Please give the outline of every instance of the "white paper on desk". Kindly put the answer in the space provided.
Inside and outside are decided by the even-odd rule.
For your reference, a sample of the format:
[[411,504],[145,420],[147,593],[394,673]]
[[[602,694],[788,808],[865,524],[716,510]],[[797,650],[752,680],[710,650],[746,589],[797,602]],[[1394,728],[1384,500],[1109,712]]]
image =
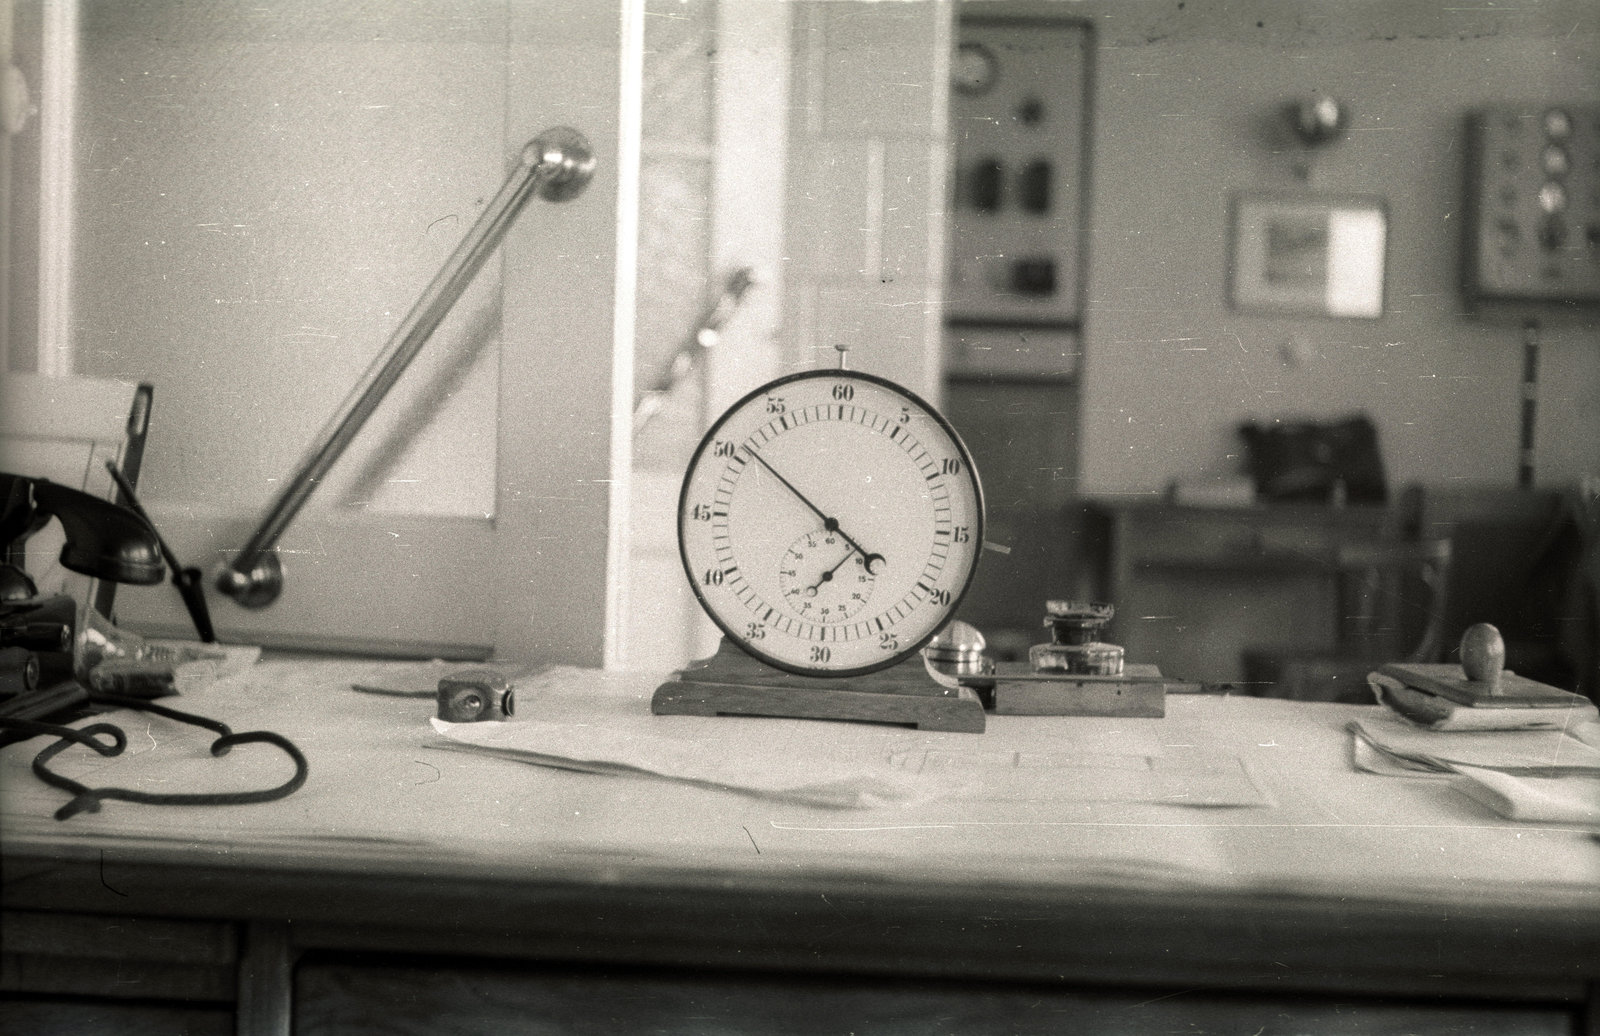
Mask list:
[[[775,800],[830,808],[861,809],[941,800],[1050,803],[1119,801],[1201,806],[1250,806],[1271,804],[1235,756],[1176,753],[1170,757],[1098,751],[1091,739],[1075,750],[1020,752],[999,750],[993,740],[966,734],[928,734],[906,730],[802,720],[660,717],[649,714],[647,702],[601,702],[599,709],[544,713],[552,719],[522,719],[510,722],[450,724],[433,718],[432,725],[450,743],[545,767],[667,780]],[[533,713],[539,690],[555,691],[562,681],[559,669],[519,687],[518,714]]]
[[530,721],[452,724],[432,717],[429,721],[436,731],[454,743],[535,765],[593,773],[663,779],[772,800],[836,809],[859,809],[912,802],[933,797],[923,781],[847,754],[709,751],[700,743],[662,735],[656,716],[608,718],[597,724]]
[[1158,756],[1123,754],[923,749],[893,753],[889,759],[894,766],[921,774],[942,774],[963,779],[954,784],[949,797],[962,801],[1083,802],[1141,802],[1204,807],[1267,806],[1273,803],[1252,777],[1242,759],[1232,755],[1209,753]]
[[1358,769],[1380,774],[1414,776],[1447,776],[1464,765],[1524,776],[1555,777],[1567,775],[1600,775],[1600,751],[1560,730],[1482,731],[1446,732],[1419,727],[1391,713],[1379,711],[1371,717],[1351,722],[1353,761]]

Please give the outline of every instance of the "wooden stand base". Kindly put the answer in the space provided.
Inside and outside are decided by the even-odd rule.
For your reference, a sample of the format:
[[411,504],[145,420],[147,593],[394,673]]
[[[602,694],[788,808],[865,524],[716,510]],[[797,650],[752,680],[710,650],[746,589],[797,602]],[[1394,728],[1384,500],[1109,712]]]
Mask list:
[[1505,671],[1501,672],[1497,682],[1468,680],[1461,666],[1449,664],[1394,663],[1379,667],[1379,672],[1399,679],[1408,686],[1472,708],[1565,708],[1588,703],[1588,698]]
[[1181,685],[1182,681],[1163,679],[1155,665],[1129,664],[1122,676],[1094,676],[1036,672],[1025,663],[1000,663],[995,667],[991,709],[996,714],[1041,716],[1084,716],[1162,718],[1165,714],[1165,695],[1169,685]]
[[759,662],[724,638],[716,654],[678,671],[654,693],[651,712],[658,715],[739,716],[836,720],[902,725],[930,731],[982,733],[986,725],[984,708],[975,690],[942,686],[930,678],[920,654],[892,668],[864,676],[834,679],[797,676]]
[[1163,718],[1165,714],[1165,697],[1168,690],[1193,692],[1200,689],[1199,685],[1162,677],[1155,665],[1128,665],[1123,676],[1098,676],[1036,671],[1027,663],[986,663],[979,672],[962,672],[945,663],[933,663],[937,678],[945,687],[959,685],[976,690],[986,709],[1000,715],[1039,716],[1081,716]]

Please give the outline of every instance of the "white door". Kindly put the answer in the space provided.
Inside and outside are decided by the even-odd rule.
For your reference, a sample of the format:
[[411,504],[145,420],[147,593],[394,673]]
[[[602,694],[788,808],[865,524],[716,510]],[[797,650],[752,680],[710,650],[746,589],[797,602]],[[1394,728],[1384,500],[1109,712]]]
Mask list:
[[[67,372],[155,383],[155,412],[140,494],[183,560],[213,571],[241,547],[320,429],[495,190],[523,142],[551,125],[569,124],[588,136],[600,165],[585,195],[559,206],[533,202],[487,269],[281,540],[286,587],[275,604],[253,612],[211,593],[217,626],[230,640],[310,648],[663,666],[682,662],[695,607],[678,575],[669,514],[680,469],[656,443],[638,473],[628,464],[642,22],[684,17],[677,0],[472,0],[356,5],[297,0],[186,5],[172,0],[80,5],[68,247],[73,290],[67,334],[39,345]],[[760,380],[835,359],[835,341],[852,344],[855,364],[936,397],[947,4],[702,2],[715,24],[716,116],[703,153],[714,164],[707,290],[744,265],[765,274],[713,359],[702,391],[708,418]],[[124,591],[118,618],[138,631],[177,635],[188,625],[173,589]],[[634,579],[624,579],[630,526],[640,531]],[[630,522],[623,519],[633,476],[644,490]],[[640,599],[627,626],[628,585]]]
[[[828,0],[758,3],[751,0],[659,0],[647,33],[645,132],[646,200],[667,199],[669,204],[643,207],[646,270],[642,272],[639,359],[646,385],[687,334],[688,308],[700,302],[694,276],[678,277],[687,241],[702,233],[711,294],[736,270],[751,269],[757,281],[704,360],[703,377],[686,386],[636,444],[628,661],[661,669],[713,653],[721,633],[702,615],[679,560],[674,515],[684,467],[704,428],[733,402],[774,376],[839,362],[835,344],[850,346],[852,367],[896,380],[938,402],[948,53],[953,11],[948,2],[892,3]],[[682,100],[687,82],[703,62],[710,104],[702,122]],[[703,203],[692,184],[697,163],[709,164]],[[694,199],[684,212],[664,211],[679,197]],[[676,82],[654,83],[651,72],[671,73]],[[691,301],[674,303],[673,289]]]
[[[571,125],[589,140],[599,165],[585,193],[561,204],[533,201],[409,371],[280,540],[284,590],[271,606],[250,610],[208,591],[213,619],[223,640],[304,648],[465,657],[494,655],[602,665],[618,639],[627,492],[634,214],[641,5],[624,0],[445,0],[359,5],[310,0],[234,0],[196,5],[169,0],[124,0],[78,7],[70,233],[71,315],[65,339],[40,344],[78,374],[153,382],[156,393],[140,496],[180,558],[212,572],[238,551],[341,401],[504,180],[523,144],[550,126]],[[175,589],[127,588],[118,597],[119,620],[140,632],[181,635],[189,628]]]

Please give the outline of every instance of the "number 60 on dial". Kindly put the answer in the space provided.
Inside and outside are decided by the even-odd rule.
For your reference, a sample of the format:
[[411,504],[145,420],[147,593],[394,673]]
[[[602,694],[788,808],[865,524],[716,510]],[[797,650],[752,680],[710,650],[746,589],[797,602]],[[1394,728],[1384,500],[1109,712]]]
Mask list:
[[852,676],[886,668],[911,656],[950,620],[973,578],[983,538],[984,505],[981,484],[965,446],[946,420],[913,393],[883,378],[846,370],[817,370],[775,380],[747,395],[718,419],[699,445],[688,467],[678,505],[679,546],[685,572],[704,608],[731,641],[762,662],[802,676]]

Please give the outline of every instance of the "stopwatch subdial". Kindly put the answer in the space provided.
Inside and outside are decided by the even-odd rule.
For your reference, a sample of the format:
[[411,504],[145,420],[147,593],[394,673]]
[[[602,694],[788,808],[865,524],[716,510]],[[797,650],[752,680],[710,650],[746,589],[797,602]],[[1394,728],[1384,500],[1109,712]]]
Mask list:
[[825,529],[808,533],[795,541],[784,553],[779,570],[779,582],[783,602],[792,613],[804,619],[821,624],[836,623],[849,618],[866,605],[874,587],[874,569],[881,568],[882,560],[873,555],[873,564],[840,535]]

